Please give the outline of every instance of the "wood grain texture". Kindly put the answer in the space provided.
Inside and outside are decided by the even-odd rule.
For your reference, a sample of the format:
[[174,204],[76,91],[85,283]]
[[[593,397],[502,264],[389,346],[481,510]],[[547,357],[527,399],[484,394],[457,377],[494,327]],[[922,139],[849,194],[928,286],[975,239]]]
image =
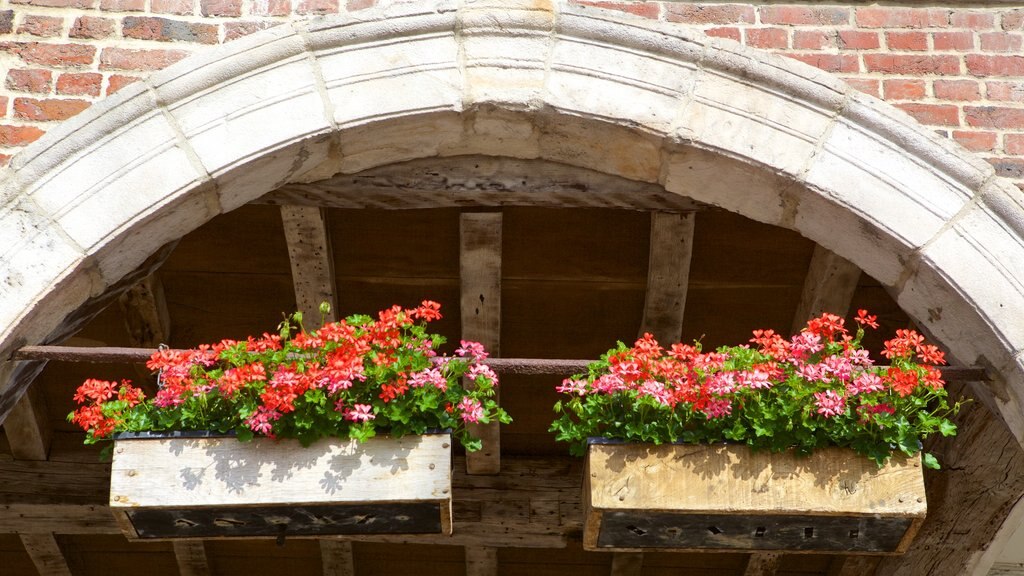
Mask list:
[[638,337],[650,332],[663,345],[679,342],[681,337],[692,256],[695,214],[685,214],[653,212],[651,216],[651,228],[648,267],[648,276],[643,316]]
[[613,554],[610,576],[640,576],[643,568],[644,557],[644,553],[626,552],[618,552]]
[[211,572],[207,560],[206,550],[203,541],[198,540],[173,541],[173,547],[176,559],[179,569],[180,576],[210,576]]
[[759,552],[751,554],[744,572],[744,576],[775,576],[781,564],[782,554],[775,552]]
[[497,549],[492,547],[469,546],[465,548],[465,552],[466,576],[497,576],[498,572],[498,568]]
[[38,533],[34,534],[22,534],[21,539],[25,549],[40,575],[51,576],[71,576],[71,571],[57,542],[52,533]]
[[261,438],[245,443],[229,438],[149,440],[120,440],[116,442],[111,470],[110,502],[113,508],[230,506],[321,503],[446,501],[450,499],[451,436],[446,434],[396,438],[378,437],[359,444],[353,440],[323,439],[304,449],[296,441]]
[[323,576],[356,576],[355,567],[354,563],[352,543],[348,541],[343,541],[327,539],[320,540],[320,547]]
[[[30,386],[2,423],[13,457],[22,460],[46,460],[50,446],[52,433],[45,396],[37,386]],[[12,381],[22,381],[32,382],[44,368],[47,363],[43,362],[27,362],[12,364],[13,372],[9,377]],[[22,386],[15,382],[14,387]]]
[[297,307],[303,313],[306,329],[314,329],[320,326],[320,303],[327,302],[330,306],[330,313],[326,316],[325,321],[333,321],[336,317],[337,305],[334,263],[331,242],[327,227],[326,209],[313,206],[281,206],[281,216],[290,260]]
[[[460,266],[462,339],[482,343],[491,355],[500,357],[501,311],[502,240],[502,214],[498,212],[481,212],[477,213],[465,213],[460,216]],[[468,472],[472,474],[497,474],[500,470],[501,447],[500,438],[500,423],[494,422],[487,424],[474,424],[469,426],[469,431],[483,441],[483,449],[467,454]]]
[[152,274],[136,284],[119,297],[118,303],[123,315],[129,339],[133,346],[149,348],[154,348],[170,342],[170,319],[162,283],[157,274]]
[[827,312],[844,318],[847,314],[861,275],[861,269],[854,264],[821,246],[816,245],[811,259],[798,306],[793,321],[792,332],[796,333],[806,325],[807,320]]

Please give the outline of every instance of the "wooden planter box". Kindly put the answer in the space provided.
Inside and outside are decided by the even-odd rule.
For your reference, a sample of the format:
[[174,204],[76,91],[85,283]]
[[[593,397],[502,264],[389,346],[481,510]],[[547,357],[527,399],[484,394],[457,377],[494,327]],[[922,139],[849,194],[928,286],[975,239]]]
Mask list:
[[743,445],[650,445],[595,442],[589,446],[584,483],[584,549],[608,551],[685,551],[714,550],[892,554],[905,552],[925,517],[926,503],[920,458],[893,457],[883,468],[851,451],[837,448],[820,450],[805,458],[789,453],[755,452]]
[[451,534],[451,435],[446,433],[398,438],[378,437],[361,444],[351,440],[324,439],[305,449],[296,441],[259,438],[247,443],[226,437],[115,440],[111,475],[110,506],[128,539],[311,536],[349,534]]

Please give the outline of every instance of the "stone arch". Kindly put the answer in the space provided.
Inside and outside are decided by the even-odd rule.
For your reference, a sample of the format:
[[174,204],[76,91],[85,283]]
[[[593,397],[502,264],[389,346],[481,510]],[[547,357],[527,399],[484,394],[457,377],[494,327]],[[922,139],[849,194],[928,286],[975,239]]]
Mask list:
[[[58,127],[13,159],[0,181],[0,349],[6,359],[21,344],[45,342],[87,301],[101,296],[166,243],[284,183],[312,182],[377,166],[421,158],[475,154],[550,160],[643,182],[798,232],[852,261],[887,286],[902,307],[964,363],[987,365],[995,377],[990,400],[1019,440],[1024,437],[1022,352],[1024,341],[1024,203],[1019,190],[994,176],[993,168],[890,107],[809,66],[659,23],[625,20],[586,8],[533,3],[410,3],[348,16],[283,25],[190,58],[131,86]],[[22,392],[5,379],[0,385],[0,421]]]

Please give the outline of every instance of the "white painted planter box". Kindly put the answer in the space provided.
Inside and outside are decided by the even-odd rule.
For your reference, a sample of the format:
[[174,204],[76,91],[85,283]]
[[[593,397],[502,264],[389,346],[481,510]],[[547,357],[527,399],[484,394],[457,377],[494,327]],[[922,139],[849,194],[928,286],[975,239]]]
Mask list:
[[397,438],[377,437],[361,444],[352,440],[324,439],[304,449],[297,441],[260,438],[245,443],[229,437],[115,440],[111,476],[110,506],[128,539],[285,537],[349,534],[451,534],[451,435],[446,433]]
[[629,551],[657,550],[668,551],[724,550],[745,551],[776,550],[805,553],[851,553],[892,554],[905,552],[924,519],[927,507],[920,459],[895,456],[882,468],[849,450],[835,448],[820,450],[804,458],[791,453],[756,452],[743,445],[661,445],[592,443],[589,448],[584,483],[584,548],[588,550]]

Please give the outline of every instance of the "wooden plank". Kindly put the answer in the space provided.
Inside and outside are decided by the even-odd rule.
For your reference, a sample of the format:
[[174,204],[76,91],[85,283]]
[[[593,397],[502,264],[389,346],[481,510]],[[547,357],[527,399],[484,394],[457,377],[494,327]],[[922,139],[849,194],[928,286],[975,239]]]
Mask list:
[[[479,212],[475,213],[463,213],[460,217],[460,264],[462,339],[481,342],[492,356],[500,356],[501,300],[502,216],[500,212]],[[496,422],[488,424],[470,424],[470,432],[483,439],[483,448],[467,455],[467,469],[470,474],[496,474],[500,472],[500,425]]]
[[202,540],[184,540],[174,542],[173,547],[179,570],[180,576],[209,576],[211,572],[208,565],[205,547]]
[[667,192],[660,185],[630,180],[586,169],[542,160],[531,160],[485,156],[460,156],[417,160],[371,169],[355,174],[344,174],[309,184],[288,184],[260,198],[257,203],[338,208],[365,208],[394,210],[457,207],[496,207],[511,206],[613,208],[636,210],[696,210],[708,207],[684,196]]
[[52,533],[36,533],[32,534],[21,534],[21,540],[26,550],[39,574],[49,576],[71,576],[71,571]]
[[498,572],[498,568],[497,549],[492,547],[465,547],[466,576],[497,576]]
[[828,576],[866,576],[874,574],[881,558],[876,556],[852,556],[838,557],[829,568]]
[[352,543],[348,541],[342,541],[327,539],[322,539],[320,543],[323,576],[356,576],[355,567],[354,563]]
[[661,343],[665,345],[680,341],[689,279],[689,272],[692,255],[695,214],[685,214],[653,212],[651,216],[651,226],[647,285],[643,315],[639,335],[650,333]]
[[118,304],[122,311],[129,340],[134,347],[155,348],[162,344],[167,344],[170,339],[170,320],[162,284],[157,274],[151,274],[136,284],[119,297]]
[[45,366],[46,362],[23,362],[11,364],[12,373],[8,377],[15,388],[27,386],[27,391],[14,407],[3,422],[4,430],[13,456],[20,460],[46,460],[51,442],[51,431],[45,397],[40,389],[24,382],[31,383]]
[[644,556],[642,553],[618,552],[613,554],[610,576],[640,576],[642,572]]
[[334,321],[338,303],[334,292],[336,287],[332,249],[327,227],[327,209],[313,206],[281,206],[281,214],[290,260],[297,307],[303,313],[306,329],[315,329],[321,325],[320,303],[327,302],[330,306],[331,311],[323,321]]
[[816,245],[811,259],[800,300],[793,321],[792,332],[795,333],[805,326],[807,321],[826,312],[846,317],[861,274],[860,268],[847,260],[819,245]]
[[782,554],[775,552],[761,552],[751,554],[744,572],[744,576],[774,576],[777,572],[781,563]]

